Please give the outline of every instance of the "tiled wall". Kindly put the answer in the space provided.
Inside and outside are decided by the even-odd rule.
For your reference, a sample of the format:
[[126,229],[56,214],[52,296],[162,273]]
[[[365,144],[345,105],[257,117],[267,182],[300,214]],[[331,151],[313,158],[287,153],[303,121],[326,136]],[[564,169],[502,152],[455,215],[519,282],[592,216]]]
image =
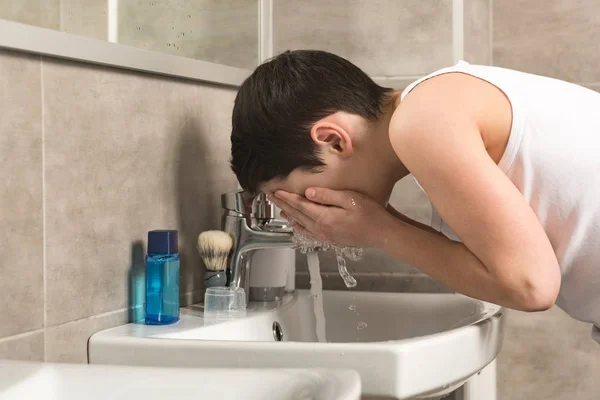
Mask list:
[[60,4],[61,0],[0,0],[0,18],[14,21],[22,23],[56,30],[60,29]]
[[[499,66],[552,77],[578,83],[596,90],[600,88],[600,71],[597,67],[600,55],[597,50],[600,37],[600,2],[593,0],[497,0],[493,2],[492,18],[493,32],[493,64]],[[552,399],[595,399],[600,391],[600,382],[595,371],[600,370],[600,346],[591,340],[591,326],[573,320],[559,309],[555,308],[547,312],[532,314],[509,312],[508,324],[504,348],[499,360],[499,400]]]
[[276,0],[274,4],[274,44],[276,53],[293,48],[308,48],[331,51],[350,60],[374,77],[404,79],[405,83],[414,77],[447,65],[452,62],[452,0],[377,0],[329,1],[309,0],[300,2],[292,0]]
[[[191,1],[169,0],[127,0],[118,2],[118,42],[130,46],[252,70],[258,63],[258,0],[197,0]],[[0,18],[56,30],[102,40],[108,40],[109,33],[108,0],[0,0]]]
[[492,4],[492,0],[465,0],[463,3],[463,47],[464,45],[463,59],[469,63],[487,65],[491,64],[491,51],[492,29],[491,20]]
[[198,299],[195,291],[202,286],[201,264],[195,248],[196,235],[203,230],[219,227],[219,194],[236,188],[236,181],[228,166],[230,119],[235,89],[214,86],[0,50],[0,273],[0,300],[4,317],[0,323],[0,358],[86,362],[86,341],[93,332],[129,321],[128,299],[135,294],[136,276],[143,251],[138,242],[145,242],[147,230],[168,228],[179,229],[182,258],[182,294],[184,303]]
[[200,0],[188,1],[166,0],[155,1],[139,0],[119,1],[119,42],[125,44],[186,57],[253,70],[258,62],[258,0]]

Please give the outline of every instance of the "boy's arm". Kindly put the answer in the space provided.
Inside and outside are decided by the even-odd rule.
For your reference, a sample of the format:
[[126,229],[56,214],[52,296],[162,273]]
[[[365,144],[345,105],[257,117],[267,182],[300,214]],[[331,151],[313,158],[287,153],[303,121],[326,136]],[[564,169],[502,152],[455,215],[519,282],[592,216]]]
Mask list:
[[457,80],[448,79],[443,83],[424,82],[413,90],[417,93],[407,96],[393,117],[390,128],[390,140],[397,154],[411,173],[416,177],[441,216],[461,239],[463,243],[457,243],[398,221],[388,233],[395,240],[388,240],[384,247],[387,252],[411,264],[450,287],[464,294],[522,310],[546,309],[554,303],[560,286],[560,269],[551,244],[536,216],[525,200],[523,196],[487,153],[476,116],[464,110],[481,110],[481,100],[468,95],[461,95],[461,87],[456,85]]
[[386,211],[396,218],[408,224],[425,231],[432,233],[432,234],[443,235],[442,233],[429,226],[414,220],[407,216],[399,212],[392,206],[389,203],[386,207]]
[[[558,289],[552,279],[552,272],[538,277],[530,275],[525,265],[522,272],[511,273],[511,268],[521,268],[521,264],[506,265],[506,270],[499,273],[488,267],[463,243],[452,241],[439,233],[422,229],[393,216],[372,200],[354,192],[336,191],[324,188],[308,188],[306,198],[292,193],[278,192],[271,199],[276,202],[293,221],[294,229],[305,235],[350,244],[355,241],[362,244],[382,249],[389,254],[414,266],[448,287],[468,296],[522,311],[537,311],[549,308],[554,301]],[[354,205],[355,202],[361,205],[358,211]]]

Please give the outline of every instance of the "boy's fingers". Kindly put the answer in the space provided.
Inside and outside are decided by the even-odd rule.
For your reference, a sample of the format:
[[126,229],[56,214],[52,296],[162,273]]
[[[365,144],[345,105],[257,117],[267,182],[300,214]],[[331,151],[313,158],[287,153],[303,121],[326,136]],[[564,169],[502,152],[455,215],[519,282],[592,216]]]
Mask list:
[[347,194],[341,191],[337,191],[325,188],[308,188],[305,193],[305,195],[309,200],[325,205],[336,206],[341,208],[345,208],[349,202]]
[[282,191],[277,191],[275,198],[278,198],[297,210],[301,213],[309,218],[314,221],[318,220],[321,216],[323,212],[323,206],[318,204],[303,197],[294,193],[290,193]]
[[288,220],[293,220],[297,221],[304,226],[308,226],[315,222],[307,216],[301,211],[297,209],[292,205],[288,203],[285,199],[280,198],[276,196],[269,196],[269,200],[274,202],[283,212]]

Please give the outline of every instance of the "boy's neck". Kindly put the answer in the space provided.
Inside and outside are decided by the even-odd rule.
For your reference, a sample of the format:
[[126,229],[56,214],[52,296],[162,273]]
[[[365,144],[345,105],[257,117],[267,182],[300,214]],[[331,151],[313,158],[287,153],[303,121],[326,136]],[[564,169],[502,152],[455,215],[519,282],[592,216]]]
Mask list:
[[396,109],[400,103],[400,91],[394,91],[389,96],[383,107],[383,114],[374,125],[373,144],[373,151],[372,155],[378,159],[384,165],[385,171],[385,175],[390,184],[394,184],[406,176],[410,173],[399,158],[394,150],[390,141],[390,137],[389,128],[391,119]]

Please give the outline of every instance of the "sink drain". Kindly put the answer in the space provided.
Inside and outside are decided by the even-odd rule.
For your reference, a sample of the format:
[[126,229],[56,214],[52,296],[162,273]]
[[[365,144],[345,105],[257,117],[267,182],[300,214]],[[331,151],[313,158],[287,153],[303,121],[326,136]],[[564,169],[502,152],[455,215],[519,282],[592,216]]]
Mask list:
[[283,340],[283,331],[279,323],[278,322],[274,322],[272,328],[274,340],[279,342]]

